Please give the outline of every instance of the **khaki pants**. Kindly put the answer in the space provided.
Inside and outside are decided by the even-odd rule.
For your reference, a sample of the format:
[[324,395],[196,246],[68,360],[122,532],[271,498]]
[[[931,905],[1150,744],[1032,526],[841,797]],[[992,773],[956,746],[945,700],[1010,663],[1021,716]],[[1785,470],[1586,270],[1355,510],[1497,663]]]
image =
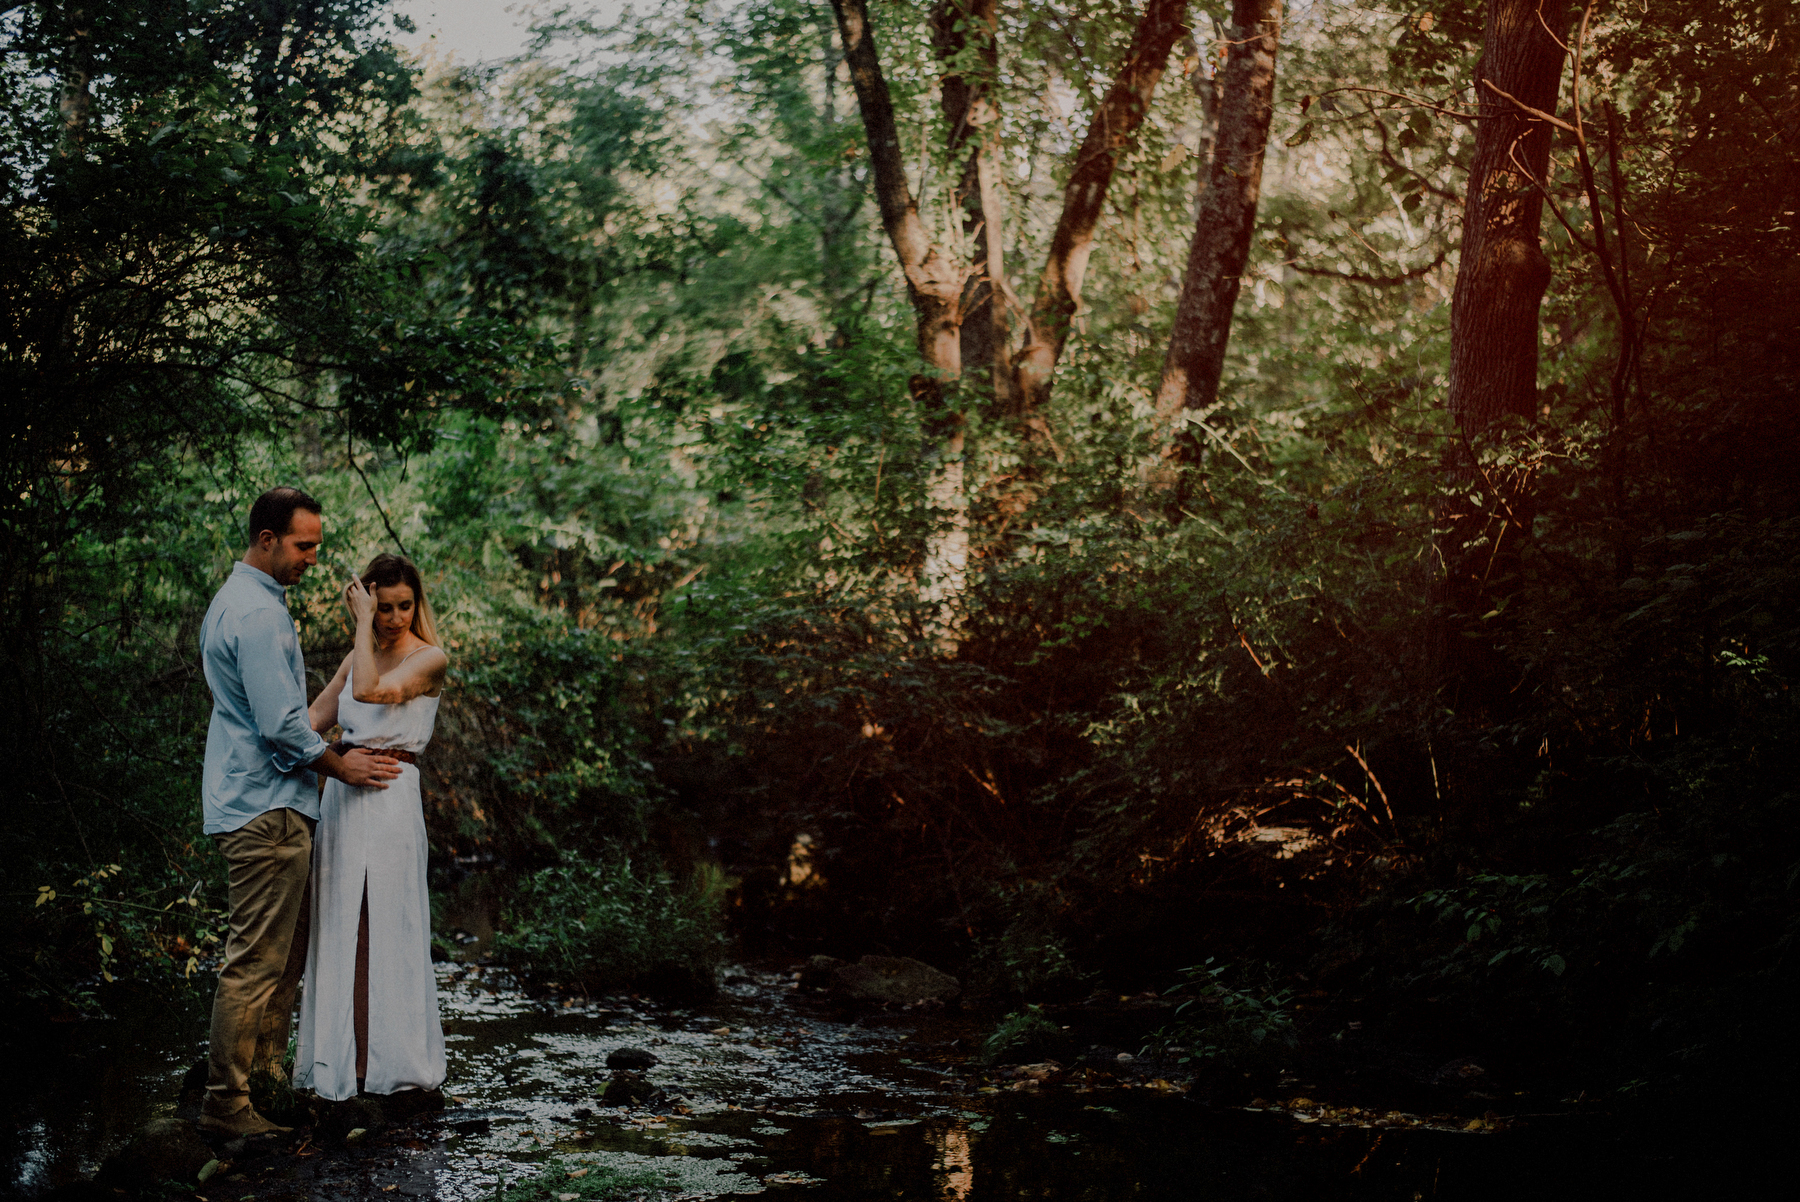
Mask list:
[[212,1014],[206,1110],[223,1117],[248,1105],[248,1076],[258,1067],[279,1075],[289,1038],[295,994],[305,965],[309,930],[309,884],[313,821],[290,808],[279,808],[260,815],[238,830],[214,837],[229,866],[229,931]]

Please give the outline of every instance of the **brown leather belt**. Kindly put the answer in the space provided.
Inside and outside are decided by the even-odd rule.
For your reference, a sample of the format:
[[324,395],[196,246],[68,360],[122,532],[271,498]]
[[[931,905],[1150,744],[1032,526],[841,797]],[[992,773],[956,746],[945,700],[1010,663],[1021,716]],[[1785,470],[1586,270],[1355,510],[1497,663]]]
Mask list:
[[330,749],[340,757],[353,750],[361,749],[373,754],[386,756],[401,762],[417,766],[418,758],[415,753],[398,749],[386,748],[365,747],[340,741],[331,745]]

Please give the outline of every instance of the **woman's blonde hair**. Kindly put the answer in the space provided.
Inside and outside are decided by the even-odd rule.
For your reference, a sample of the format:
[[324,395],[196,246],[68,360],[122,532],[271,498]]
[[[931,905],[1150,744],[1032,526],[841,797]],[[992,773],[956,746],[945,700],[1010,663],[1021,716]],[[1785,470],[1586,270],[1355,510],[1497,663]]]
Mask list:
[[415,608],[410,628],[413,634],[431,645],[440,646],[430,605],[427,599],[420,574],[414,564],[403,556],[390,553],[380,553],[370,561],[361,577],[361,582],[373,593],[376,589],[405,584],[411,588],[415,602]]

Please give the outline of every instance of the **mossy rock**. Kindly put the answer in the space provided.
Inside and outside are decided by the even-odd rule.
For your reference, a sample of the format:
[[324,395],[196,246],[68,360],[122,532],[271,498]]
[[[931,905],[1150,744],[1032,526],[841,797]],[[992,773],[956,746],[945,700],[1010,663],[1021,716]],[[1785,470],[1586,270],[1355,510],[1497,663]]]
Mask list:
[[960,985],[956,978],[920,961],[905,957],[890,957],[869,955],[852,965],[843,965],[832,972],[833,995],[848,1002],[881,1005],[914,1005],[924,1002],[951,1003],[961,994]]
[[660,1062],[657,1056],[645,1049],[634,1047],[623,1047],[614,1050],[607,1055],[606,1062],[607,1069],[643,1072],[655,1066]]
[[797,985],[803,991],[820,991],[830,989],[834,983],[834,974],[838,969],[847,967],[847,962],[828,955],[812,955],[801,970]]
[[1030,1064],[1053,1059],[1066,1062],[1073,1050],[1073,1042],[1067,1033],[1036,1006],[1028,1006],[1025,1010],[1008,1014],[982,1044],[979,1057],[988,1064]]
[[660,1096],[661,1091],[641,1074],[627,1071],[617,1071],[606,1084],[598,1097],[607,1106],[628,1106],[650,1101]]

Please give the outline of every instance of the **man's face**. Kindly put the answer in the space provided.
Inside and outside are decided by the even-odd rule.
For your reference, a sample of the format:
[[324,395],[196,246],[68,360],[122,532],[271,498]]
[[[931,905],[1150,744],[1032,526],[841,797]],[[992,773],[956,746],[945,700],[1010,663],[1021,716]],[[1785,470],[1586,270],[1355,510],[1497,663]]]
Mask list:
[[318,549],[322,541],[322,521],[320,516],[303,509],[296,509],[293,513],[288,533],[277,537],[266,531],[261,543],[269,555],[268,574],[285,587],[297,584],[308,568],[316,564]]

